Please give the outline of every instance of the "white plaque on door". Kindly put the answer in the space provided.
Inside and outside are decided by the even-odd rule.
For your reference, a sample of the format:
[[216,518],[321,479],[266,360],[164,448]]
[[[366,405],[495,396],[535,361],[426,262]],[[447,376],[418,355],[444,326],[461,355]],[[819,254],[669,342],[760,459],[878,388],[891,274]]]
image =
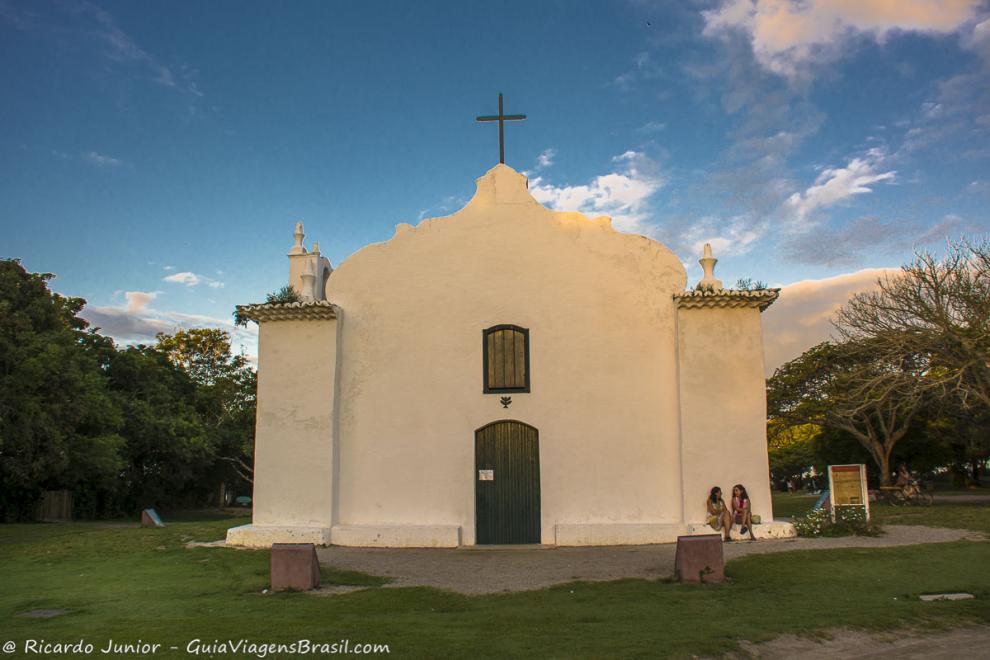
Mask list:
[[494,470],[490,469],[483,469],[478,471],[478,475],[479,481],[494,481]]

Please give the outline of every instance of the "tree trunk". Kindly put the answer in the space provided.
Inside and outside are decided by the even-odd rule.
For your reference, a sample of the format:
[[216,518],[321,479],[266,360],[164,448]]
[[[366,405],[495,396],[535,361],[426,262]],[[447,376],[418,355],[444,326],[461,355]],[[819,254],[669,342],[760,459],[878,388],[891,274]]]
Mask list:
[[890,457],[890,451],[880,451],[877,460],[880,471],[880,486],[891,486],[891,480]]

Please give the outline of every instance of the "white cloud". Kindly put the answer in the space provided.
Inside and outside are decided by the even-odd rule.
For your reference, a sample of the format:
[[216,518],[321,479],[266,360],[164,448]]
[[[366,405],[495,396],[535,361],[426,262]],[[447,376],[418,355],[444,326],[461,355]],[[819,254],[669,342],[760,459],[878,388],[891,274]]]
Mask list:
[[802,192],[795,192],[784,202],[784,213],[794,225],[793,229],[801,230],[809,228],[811,217],[816,211],[836,205],[855,195],[873,192],[869,185],[886,181],[893,181],[896,177],[896,171],[880,171],[884,155],[879,149],[872,149],[863,157],[852,158],[844,168],[829,168],[822,171],[816,179],[814,184]]
[[219,328],[231,333],[232,341],[236,351],[243,352],[252,360],[257,347],[257,327],[251,324],[247,327],[235,327],[231,321],[209,316],[154,309],[150,304],[157,293],[125,292],[127,305],[95,307],[87,305],[79,314],[103,334],[122,344],[154,343],[156,333],[172,334],[181,329],[200,328]]
[[[748,40],[757,61],[767,70],[791,78],[807,73],[808,67],[838,59],[854,37],[866,37],[882,42],[892,34],[900,32],[946,34],[964,30],[970,31],[982,0],[724,0],[718,8],[703,12],[705,36],[719,36],[741,32]],[[974,37],[982,41],[981,31]]]
[[537,168],[541,169],[549,167],[553,165],[555,154],[556,156],[556,150],[552,148],[549,148],[540,153],[537,159]]
[[120,28],[115,18],[108,12],[88,0],[80,0],[70,3],[56,3],[52,6],[57,10],[44,15],[29,8],[18,9],[5,2],[0,3],[0,20],[5,20],[19,30],[48,37],[50,41],[57,42],[60,46],[59,50],[64,50],[63,43],[68,35],[93,44],[99,48],[108,64],[104,65],[106,69],[114,69],[123,73],[148,80],[181,93],[199,97],[203,96],[195,81],[196,71],[184,66],[168,65],[144,49]]
[[118,167],[124,165],[124,161],[114,157],[94,151],[90,151],[85,153],[81,156],[83,160],[93,165],[100,167]]
[[224,287],[224,283],[209,277],[203,275],[199,275],[188,271],[182,271],[164,277],[163,280],[167,282],[174,283],[184,284],[189,287],[194,287],[203,284],[215,289]]
[[158,292],[128,291],[124,293],[127,303],[126,309],[129,314],[134,314],[146,308],[157,296]]
[[648,230],[647,223],[650,199],[665,183],[657,163],[641,152],[628,151],[611,159],[618,166],[616,171],[596,177],[587,185],[567,186],[556,186],[536,176],[530,183],[529,192],[539,201],[556,210],[579,211],[584,213],[605,214],[612,216],[614,227],[624,231],[644,232]]
[[701,255],[705,243],[710,243],[716,257],[733,256],[748,253],[765,234],[770,226],[767,222],[755,222],[749,216],[738,216],[726,220],[714,217],[705,217],[683,230],[680,243],[688,249],[691,255]]
[[647,133],[655,133],[663,131],[667,128],[667,124],[663,122],[651,121],[645,124],[638,129],[640,132]]
[[784,363],[796,357],[809,348],[830,338],[832,331],[831,319],[836,311],[855,293],[875,289],[877,280],[885,275],[900,272],[895,268],[869,268],[828,278],[799,281],[782,287],[780,298],[763,314],[765,365],[767,376]]
[[445,197],[437,204],[420,210],[417,217],[421,221],[429,217],[436,217],[448,215],[464,206],[467,202],[466,198],[460,195],[454,195]]

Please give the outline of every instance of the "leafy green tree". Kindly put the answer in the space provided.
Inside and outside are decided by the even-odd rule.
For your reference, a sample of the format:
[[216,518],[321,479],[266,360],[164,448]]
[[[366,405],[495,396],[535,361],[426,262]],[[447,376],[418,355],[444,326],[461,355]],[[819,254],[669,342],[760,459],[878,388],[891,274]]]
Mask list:
[[208,468],[212,461],[213,445],[195,405],[196,383],[181,367],[170,362],[166,353],[147,346],[134,346],[118,352],[111,359],[108,370],[110,390],[122,412],[123,422],[121,433],[127,440],[123,452],[126,464],[119,481],[119,505],[124,511],[133,512],[151,506],[163,507],[196,504],[210,490],[204,482]]
[[895,447],[908,433],[922,411],[929,384],[927,363],[905,355],[893,360],[882,351],[876,350],[871,342],[860,340],[838,344],[822,343],[780,367],[768,382],[768,408],[771,418],[781,419],[789,425],[810,423],[848,433],[867,450],[878,468],[881,485],[889,485],[891,476],[891,457]]
[[52,275],[27,272],[17,260],[0,260],[0,520],[29,519],[43,490],[71,488],[84,484],[109,488],[123,464],[121,459],[122,439],[118,432],[123,421],[118,407],[107,392],[105,368],[114,351],[112,342],[94,333],[77,314],[85,304],[84,299],[63,297],[48,288]]
[[215,466],[213,479],[221,484],[239,480],[251,482],[253,477],[253,449],[256,389],[256,375],[244,356],[232,354],[230,333],[219,329],[191,329],[177,332],[173,335],[159,334],[157,338],[157,349],[165,354],[173,364],[185,370],[196,384],[195,404],[210,438],[213,456],[220,464]]
[[782,420],[776,419],[768,423],[768,449],[770,465],[774,480],[779,485],[790,479],[800,480],[805,473],[815,466],[815,440],[821,433],[821,428],[814,424],[787,425]]

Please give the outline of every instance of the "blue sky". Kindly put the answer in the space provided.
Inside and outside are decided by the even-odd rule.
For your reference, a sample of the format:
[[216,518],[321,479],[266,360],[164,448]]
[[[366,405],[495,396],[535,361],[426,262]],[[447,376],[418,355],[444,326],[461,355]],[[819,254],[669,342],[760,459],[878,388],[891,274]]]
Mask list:
[[[56,272],[55,290],[89,300],[88,317],[119,339],[136,342],[173,327],[227,323],[234,304],[256,301],[285,282],[293,224],[300,220],[335,265],[365,244],[390,238],[395,224],[453,212],[472,196],[474,180],[497,162],[497,128],[475,123],[474,116],[495,112],[497,91],[505,94],[507,110],[530,118],[507,127],[507,164],[529,174],[533,195],[551,207],[613,215],[617,227],[661,239],[680,255],[696,280],[701,243],[712,241],[726,283],[747,276],[795,289],[766,314],[771,328],[822,327],[823,314],[878,273],[862,269],[897,266],[917,248],[937,249],[946,237],[990,231],[990,6],[976,0],[807,0],[715,0],[703,2],[115,2],[0,2],[0,257],[19,257],[30,270]],[[812,339],[791,336],[792,352]],[[251,353],[253,338],[239,335]]]

